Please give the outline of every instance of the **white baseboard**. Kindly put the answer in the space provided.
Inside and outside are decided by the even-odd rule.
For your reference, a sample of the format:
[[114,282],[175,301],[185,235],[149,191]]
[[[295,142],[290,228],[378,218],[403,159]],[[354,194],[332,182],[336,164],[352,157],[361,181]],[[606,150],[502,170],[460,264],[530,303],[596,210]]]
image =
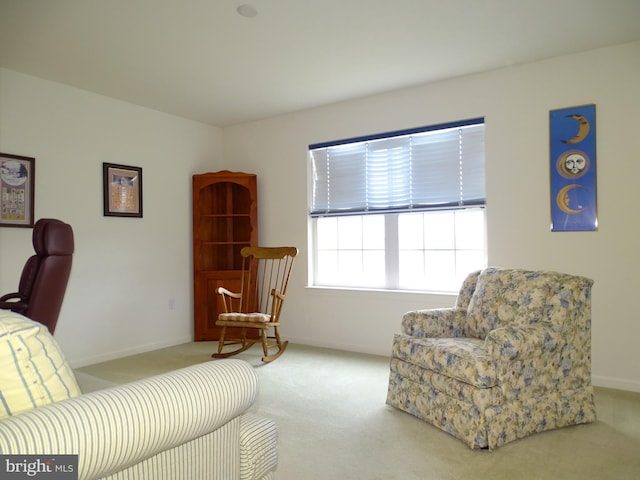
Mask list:
[[640,392],[640,382],[631,380],[609,377],[593,375],[592,378],[592,382],[594,386],[599,387],[630,391],[636,392]]
[[[184,337],[161,342],[143,345],[117,351],[110,352],[80,359],[70,360],[71,368],[78,368],[141,353],[191,342],[194,340],[190,337]],[[292,343],[317,347],[367,354],[385,356],[389,357],[391,346],[383,351],[383,349],[379,348],[336,342],[318,342],[311,338],[295,337],[286,338]],[[594,386],[635,392],[640,392],[640,382],[632,380],[604,376],[592,375],[592,382]]]
[[[369,347],[345,343],[318,341],[310,338],[296,337],[286,337],[290,342],[305,345],[324,348],[334,349],[344,351],[385,356],[390,356],[391,348],[391,343],[388,349],[383,351],[381,348]],[[597,387],[601,387],[636,392],[640,392],[640,382],[632,380],[611,377],[592,375],[592,384]]]
[[193,341],[193,337],[183,337],[162,342],[140,345],[130,348],[91,356],[79,359],[69,359],[69,363],[73,369],[79,368],[128,356],[160,349],[173,346],[191,342]]
[[287,336],[285,339],[291,343],[316,347],[332,349],[343,351],[368,354],[381,356],[390,357],[391,349],[391,342],[387,349],[344,343],[336,342],[325,342],[323,341],[319,342],[309,338]]

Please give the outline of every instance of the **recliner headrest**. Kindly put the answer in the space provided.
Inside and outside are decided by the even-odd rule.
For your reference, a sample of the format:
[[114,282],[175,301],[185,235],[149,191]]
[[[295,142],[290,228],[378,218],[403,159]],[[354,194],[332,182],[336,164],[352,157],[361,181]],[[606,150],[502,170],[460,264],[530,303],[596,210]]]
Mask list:
[[58,222],[46,224],[44,235],[44,243],[46,254],[58,256],[68,255],[72,255],[74,251],[74,239],[72,229],[70,225],[60,222]]
[[34,249],[39,256],[49,256],[54,255],[59,256],[72,255],[74,251],[74,238],[71,226],[57,219],[39,219],[34,226],[33,235],[33,243]]

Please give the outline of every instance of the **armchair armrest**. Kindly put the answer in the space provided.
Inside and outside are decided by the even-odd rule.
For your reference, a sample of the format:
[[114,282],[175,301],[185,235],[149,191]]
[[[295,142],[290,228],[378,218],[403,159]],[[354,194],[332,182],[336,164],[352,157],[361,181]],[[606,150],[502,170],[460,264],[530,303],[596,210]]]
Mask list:
[[434,338],[449,338],[465,336],[463,326],[466,315],[466,309],[453,307],[451,308],[443,308],[411,311],[404,314],[401,325],[402,333],[410,336]]
[[94,479],[104,477],[216,430],[244,412],[253,404],[257,395],[257,377],[252,367],[242,360],[221,360],[192,366],[161,375],[76,397],[4,419],[0,423],[0,454],[79,454],[78,474],[80,479]]
[[521,327],[508,326],[500,328],[490,331],[485,340],[485,346],[489,354],[494,358],[500,358],[506,360],[525,359],[556,351],[558,343],[557,333],[552,330],[549,326],[543,323],[540,323]]

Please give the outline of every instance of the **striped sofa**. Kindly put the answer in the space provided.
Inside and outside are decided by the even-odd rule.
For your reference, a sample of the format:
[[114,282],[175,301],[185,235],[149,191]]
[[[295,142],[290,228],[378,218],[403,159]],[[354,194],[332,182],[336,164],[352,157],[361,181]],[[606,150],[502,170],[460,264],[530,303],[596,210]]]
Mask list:
[[256,374],[250,365],[240,360],[221,360],[203,363],[139,381],[77,396],[0,420],[0,454],[49,454],[53,455],[78,454],[78,478],[82,480],[99,479],[207,480],[254,479],[272,479],[277,463],[276,427],[273,421],[248,411],[256,399],[258,387]]

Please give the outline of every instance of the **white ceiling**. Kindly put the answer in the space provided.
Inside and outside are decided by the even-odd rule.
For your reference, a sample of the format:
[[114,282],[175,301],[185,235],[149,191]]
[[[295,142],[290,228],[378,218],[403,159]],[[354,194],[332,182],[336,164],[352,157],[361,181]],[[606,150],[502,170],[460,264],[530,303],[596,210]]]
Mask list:
[[[0,0],[0,66],[220,127],[419,84],[640,39],[640,0]],[[235,9],[244,3],[254,6],[259,14],[253,18],[240,17]]]

